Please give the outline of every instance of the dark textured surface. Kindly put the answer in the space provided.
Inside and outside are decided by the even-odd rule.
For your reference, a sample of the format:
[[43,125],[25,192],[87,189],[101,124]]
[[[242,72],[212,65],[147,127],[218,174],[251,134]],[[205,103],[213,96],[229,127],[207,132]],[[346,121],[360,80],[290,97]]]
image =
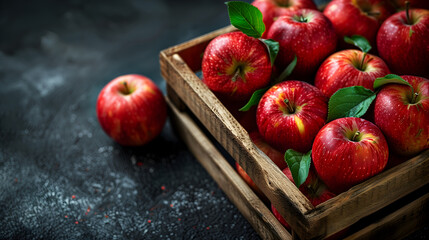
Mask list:
[[[248,223],[226,197],[211,178],[174,134],[168,122],[160,136],[146,147],[130,148],[121,147],[106,136],[98,124],[95,113],[95,105],[98,93],[111,79],[123,74],[136,73],[148,76],[165,92],[165,83],[160,75],[158,55],[161,50],[225,26],[229,23],[224,0],[176,1],[159,0],[89,1],[80,0],[58,1],[1,1],[0,12],[0,239],[170,239],[256,239],[257,235]],[[425,235],[415,234],[425,240]]]

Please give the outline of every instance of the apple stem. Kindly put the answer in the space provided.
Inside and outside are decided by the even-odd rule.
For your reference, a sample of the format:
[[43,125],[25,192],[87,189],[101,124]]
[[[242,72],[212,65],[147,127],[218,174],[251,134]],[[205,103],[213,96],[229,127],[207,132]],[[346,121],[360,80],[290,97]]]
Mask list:
[[241,71],[241,67],[237,67],[233,77],[232,76],[232,80],[234,83],[237,79],[237,78],[239,75]]
[[126,94],[129,94],[130,92],[130,90],[129,89],[126,81],[123,81],[123,86],[124,84]]
[[410,17],[409,12],[409,8],[410,2],[408,1],[405,2],[406,6],[406,14],[407,24],[411,25]]
[[362,70],[364,70],[363,67],[365,58],[367,54],[368,53],[364,52],[360,65],[360,70],[364,71]]
[[286,105],[288,109],[289,113],[294,113],[295,111],[294,107],[292,105],[288,99],[285,99],[284,102]]
[[413,104],[415,104],[418,96],[420,95],[416,92],[413,94],[412,103]]
[[378,16],[382,13],[378,12],[367,12],[366,11],[367,15],[372,16]]
[[361,133],[358,131],[356,131],[353,136],[351,140],[354,141],[356,141],[356,139]]

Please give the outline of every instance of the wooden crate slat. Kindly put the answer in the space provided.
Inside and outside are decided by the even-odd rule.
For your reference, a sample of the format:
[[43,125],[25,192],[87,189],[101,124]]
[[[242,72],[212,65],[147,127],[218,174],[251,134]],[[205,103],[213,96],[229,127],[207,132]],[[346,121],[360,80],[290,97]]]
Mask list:
[[167,99],[171,114],[172,121],[180,135],[191,151],[200,163],[207,171],[234,204],[250,223],[253,227],[263,239],[292,239],[290,234],[277,220],[271,212],[235,171],[232,167],[211,142],[186,113],[180,111]]
[[365,228],[345,238],[346,240],[357,239],[400,239],[405,237],[416,230],[416,228],[425,226],[423,224],[428,224],[429,216],[429,192],[423,196],[417,199],[405,206],[383,218],[371,224]]

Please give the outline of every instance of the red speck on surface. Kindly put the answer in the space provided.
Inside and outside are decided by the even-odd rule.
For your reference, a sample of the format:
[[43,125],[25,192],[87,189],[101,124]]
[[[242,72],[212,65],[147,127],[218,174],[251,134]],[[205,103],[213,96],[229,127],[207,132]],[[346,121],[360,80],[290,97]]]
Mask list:
[[74,195],[71,196],[73,200],[74,199],[77,197]]
[[79,224],[79,222],[77,221],[75,221],[75,224]]
[[143,162],[137,162],[136,165],[138,166],[142,166],[143,164]]
[[68,215],[65,215],[65,218],[68,218]]
[[151,223],[151,220],[148,220],[148,223]]
[[86,212],[85,215],[88,215],[88,212]]
[[181,218],[178,218],[178,221],[181,221]]
[[90,207],[88,207],[87,212],[90,212]]
[[165,191],[164,190],[166,189],[165,186],[161,186],[161,190]]
[[175,205],[171,204],[170,203],[170,207],[173,207]]
[[206,230],[209,230],[210,228],[211,227],[206,227]]
[[106,215],[105,214],[105,218],[108,218],[110,216]]

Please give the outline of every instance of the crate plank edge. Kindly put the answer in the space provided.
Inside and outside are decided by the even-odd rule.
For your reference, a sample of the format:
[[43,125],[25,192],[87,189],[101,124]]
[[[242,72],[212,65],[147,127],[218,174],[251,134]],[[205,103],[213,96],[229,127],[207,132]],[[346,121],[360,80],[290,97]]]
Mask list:
[[284,175],[273,162],[252,143],[248,134],[215,96],[194,73],[200,69],[201,61],[200,55],[211,39],[226,32],[234,31],[233,27],[229,26],[162,51],[160,55],[161,72],[167,83],[190,110],[243,168],[279,211],[288,221],[298,236],[303,239],[316,238],[323,236],[328,236],[351,225],[360,219],[384,207],[398,199],[423,186],[429,182],[429,150],[354,187],[332,199],[314,208],[302,194]]

